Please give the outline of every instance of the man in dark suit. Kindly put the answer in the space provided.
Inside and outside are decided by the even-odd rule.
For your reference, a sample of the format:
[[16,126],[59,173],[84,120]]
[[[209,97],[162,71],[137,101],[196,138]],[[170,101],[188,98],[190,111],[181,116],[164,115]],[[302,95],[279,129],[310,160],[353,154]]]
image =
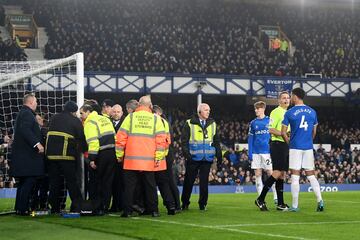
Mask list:
[[15,206],[16,213],[19,215],[29,215],[29,200],[31,193],[31,191],[36,181],[36,177],[44,175],[44,165],[43,158],[44,148],[41,142],[41,133],[40,128],[35,118],[35,112],[37,105],[37,100],[34,94],[28,94],[24,96],[23,102],[23,106],[16,118],[14,132],[14,140],[12,146],[12,155],[10,168],[11,170],[11,175],[18,178],[18,182]]
[[[123,168],[122,163],[117,162],[116,165],[114,177],[112,187],[112,205],[110,209],[110,212],[118,212],[123,210],[123,195],[124,189],[123,172]],[[119,104],[115,104],[112,108],[112,112],[111,119],[114,126],[115,132],[117,132],[121,126],[123,113],[122,108]]]
[[116,132],[118,131],[121,125],[122,121],[123,112],[122,108],[119,104],[115,104],[112,108],[112,112],[111,119],[113,123],[115,131]]
[[[47,171],[46,163],[47,163],[45,155],[43,159],[44,161],[44,168],[45,168],[43,177],[38,178],[33,188],[32,192],[30,208],[32,211],[39,210],[44,210],[48,209],[48,201],[49,181]],[[45,144],[46,142],[46,138],[48,130],[45,124],[44,118],[40,113],[36,113],[36,114],[35,118],[39,125],[41,133],[41,144],[46,148]],[[66,195],[65,198],[66,200]]]

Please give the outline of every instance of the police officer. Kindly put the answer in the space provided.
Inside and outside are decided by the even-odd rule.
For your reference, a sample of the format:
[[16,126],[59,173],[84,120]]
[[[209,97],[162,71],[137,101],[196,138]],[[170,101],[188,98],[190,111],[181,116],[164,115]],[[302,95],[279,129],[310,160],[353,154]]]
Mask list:
[[200,194],[198,203],[200,210],[206,210],[206,208],[208,197],[208,178],[211,165],[216,155],[218,163],[222,161],[222,157],[219,137],[216,130],[216,124],[213,119],[209,118],[210,108],[208,104],[202,103],[197,107],[197,116],[187,120],[183,128],[181,138],[181,144],[184,156],[186,157],[186,170],[182,195],[181,198],[183,210],[187,210],[190,203],[190,197],[195,179],[199,172],[200,184]]
[[55,115],[51,118],[49,125],[49,130],[47,135],[46,156],[48,160],[49,187],[50,189],[49,200],[51,207],[51,211],[54,213],[60,213],[60,198],[61,188],[63,180],[62,175],[64,176],[69,194],[72,201],[71,207],[71,211],[80,212],[82,198],[79,186],[76,172],[77,160],[79,160],[79,150],[86,150],[86,144],[82,125],[80,120],[75,116],[78,109],[76,103],[72,101],[68,101],[64,106],[63,112]]
[[116,160],[115,149],[115,133],[113,125],[109,118],[99,114],[101,110],[99,105],[93,104],[92,106],[84,105],[81,110],[82,115],[86,117],[84,124],[84,131],[88,147],[88,158],[90,162],[90,167],[95,170],[96,186],[94,206],[94,212],[98,215],[102,215],[107,212],[111,201],[112,184]]

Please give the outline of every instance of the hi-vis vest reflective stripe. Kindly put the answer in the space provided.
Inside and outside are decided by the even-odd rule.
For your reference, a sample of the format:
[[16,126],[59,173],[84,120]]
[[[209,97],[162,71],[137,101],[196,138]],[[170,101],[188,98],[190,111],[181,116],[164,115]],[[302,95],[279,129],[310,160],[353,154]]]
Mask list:
[[171,143],[171,139],[170,130],[169,124],[166,120],[162,118],[162,121],[164,125],[166,137],[166,143],[165,154],[165,158],[168,155],[169,151],[169,147]]
[[215,152],[216,152],[215,148],[211,146],[213,141],[213,138],[216,132],[216,123],[214,122],[211,124],[204,130],[198,125],[190,123],[190,118],[187,122],[190,128],[189,150],[192,157],[192,160],[196,161],[200,161],[205,160],[211,162],[212,162],[215,156]]
[[84,122],[84,132],[88,146],[88,156],[90,160],[95,159],[99,151],[107,149],[115,148],[115,131],[112,122],[106,117],[99,115],[96,111],[92,111]]
[[123,168],[127,170],[152,171],[159,171],[166,170],[166,161],[164,161],[165,148],[166,144],[164,127],[160,117],[155,115],[146,107],[139,107],[134,113],[130,113],[124,120],[117,134],[116,148],[118,157],[124,157],[124,163]]
[[[62,132],[56,131],[49,131],[47,134],[46,148],[47,148],[49,139],[55,137],[59,137],[63,138],[63,145],[62,154],[60,155],[47,155],[47,159],[52,160],[75,160],[75,157],[73,156],[69,156],[67,155],[68,149],[68,143],[69,139],[74,139],[74,136],[70,134]],[[44,151],[47,152],[47,149]]]

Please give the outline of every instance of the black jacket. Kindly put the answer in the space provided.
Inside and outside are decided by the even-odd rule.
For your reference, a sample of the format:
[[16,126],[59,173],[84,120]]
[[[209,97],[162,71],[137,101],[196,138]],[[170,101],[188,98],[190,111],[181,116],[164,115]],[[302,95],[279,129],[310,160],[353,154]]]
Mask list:
[[40,128],[35,118],[34,112],[27,106],[23,106],[18,114],[15,122],[14,135],[14,139],[11,151],[12,151],[10,165],[10,174],[15,177],[34,176],[40,176],[44,174],[44,167],[43,154],[39,154],[37,147],[34,147],[34,145],[41,142],[41,133]]
[[46,153],[48,160],[75,160],[79,156],[80,152],[86,150],[87,146],[84,134],[83,127],[79,119],[68,112],[64,111],[64,112],[54,115],[51,119],[49,125],[49,130],[47,138]]
[[115,126],[114,121],[112,118],[111,121],[112,122],[114,127],[115,133],[117,133],[123,121],[123,118],[121,118],[118,123],[119,124],[116,124]]
[[[182,130],[181,139],[181,143],[183,154],[187,160],[191,160],[191,156],[189,148],[190,132],[190,128],[186,121],[185,123]],[[217,162],[220,163],[222,162],[222,154],[220,144],[220,139],[217,130],[215,136],[214,134],[212,146],[216,148],[216,154]],[[190,123],[193,124],[200,125],[198,126],[202,127],[199,119],[197,115],[196,115],[191,118]],[[214,122],[214,119],[210,118],[208,118],[205,125],[204,129],[205,129]]]

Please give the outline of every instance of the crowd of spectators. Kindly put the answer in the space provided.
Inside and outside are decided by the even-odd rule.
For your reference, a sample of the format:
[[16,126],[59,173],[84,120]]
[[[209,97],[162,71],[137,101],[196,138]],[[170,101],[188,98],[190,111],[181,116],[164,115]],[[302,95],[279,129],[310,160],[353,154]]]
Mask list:
[[22,48],[17,45],[16,42],[10,39],[5,40],[5,42],[0,36],[0,61],[25,61],[27,60],[27,56]]
[[0,146],[0,188],[10,188],[14,187],[15,182],[13,178],[9,175],[10,166],[9,165],[9,159],[7,153],[12,142],[11,136],[6,134],[4,131],[1,131]]
[[[1,29],[0,31],[0,61],[25,61],[27,60],[27,56],[22,48],[18,46],[15,40],[9,39],[2,39],[1,34]],[[0,4],[0,26],[4,26],[5,24],[5,13],[4,8]],[[0,2],[2,5],[2,0]]]
[[[298,6],[276,3],[276,1],[251,3],[251,1],[157,0],[144,1],[140,0],[96,0],[92,1],[80,0],[76,1],[64,0],[55,1],[47,0],[18,0],[26,12],[33,13],[38,24],[46,27],[50,39],[46,47],[46,58],[65,57],[80,51],[85,52],[85,65],[87,70],[135,72],[163,72],[256,75],[275,75],[281,71],[280,75],[301,76],[307,73],[320,73],[325,77],[347,77],[358,78],[360,66],[360,50],[359,31],[360,15],[355,13],[359,10],[344,7],[337,9],[325,6],[306,8],[302,9]],[[288,36],[295,51],[291,58],[287,51],[270,51],[262,46],[258,29],[260,25],[280,26],[282,31]]]

